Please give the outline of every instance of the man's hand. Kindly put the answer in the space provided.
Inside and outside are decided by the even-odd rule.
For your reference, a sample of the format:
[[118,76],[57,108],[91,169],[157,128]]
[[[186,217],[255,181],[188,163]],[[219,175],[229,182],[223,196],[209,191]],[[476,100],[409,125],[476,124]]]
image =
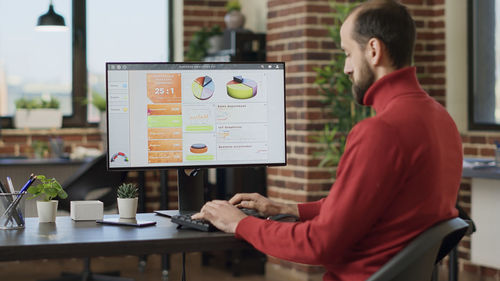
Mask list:
[[229,201],[229,203],[237,206],[238,207],[253,209],[266,216],[272,216],[280,214],[290,214],[299,217],[298,209],[296,204],[288,204],[275,202],[257,193],[239,193],[232,197]]
[[238,224],[241,220],[247,216],[241,211],[236,207],[231,204],[227,201],[219,200],[215,200],[206,203],[202,208],[200,212],[193,215],[191,219],[204,219],[209,221],[216,227],[221,230],[225,232],[231,233],[235,233],[236,228]]

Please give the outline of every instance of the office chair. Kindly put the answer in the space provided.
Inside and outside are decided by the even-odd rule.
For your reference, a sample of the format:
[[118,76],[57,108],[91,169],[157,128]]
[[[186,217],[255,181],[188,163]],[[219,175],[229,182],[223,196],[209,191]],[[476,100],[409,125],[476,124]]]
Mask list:
[[[63,188],[69,196],[63,200],[59,200],[59,205],[62,210],[70,211],[70,201],[81,200],[98,200],[102,201],[105,209],[115,208],[117,198],[116,191],[116,187],[124,181],[127,175],[127,172],[108,172],[106,165],[106,154],[102,154],[78,169],[76,173],[69,178],[62,184]],[[90,269],[90,258],[84,258],[84,268],[82,272],[78,274],[72,273],[62,273],[61,277],[57,279],[49,279],[53,281],[88,281],[92,280],[101,281],[134,281],[129,278],[118,277],[119,272],[111,272],[103,274],[93,274]],[[95,196],[88,197],[92,192]]]
[[469,223],[458,217],[436,224],[418,236],[407,246],[403,250],[398,253],[388,262],[366,281],[414,281],[431,280],[435,265],[453,249],[456,247],[469,228]]

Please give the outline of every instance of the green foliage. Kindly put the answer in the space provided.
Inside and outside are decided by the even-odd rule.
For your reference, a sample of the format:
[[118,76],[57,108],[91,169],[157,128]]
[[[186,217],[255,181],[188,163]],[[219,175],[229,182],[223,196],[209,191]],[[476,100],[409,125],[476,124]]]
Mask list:
[[118,199],[119,198],[135,198],[137,197],[138,189],[136,184],[130,183],[123,183],[118,187],[117,192]]
[[207,50],[210,48],[208,39],[213,36],[219,35],[223,34],[221,28],[219,25],[215,25],[209,30],[204,27],[200,30],[194,33],[192,38],[189,44],[187,53],[186,54],[186,61],[202,61],[207,54]]
[[21,98],[16,100],[15,103],[17,109],[38,109],[42,108],[57,109],[60,107],[59,102],[56,98],[52,97],[49,98],[51,99],[47,100],[40,98],[32,98],[34,99]]
[[232,11],[240,11],[241,9],[241,5],[238,0],[231,0],[227,2],[225,6],[226,12],[228,13]]
[[67,197],[67,194],[62,188],[55,178],[49,179],[42,175],[37,175],[37,178],[41,183],[35,186],[32,186],[28,188],[27,192],[33,195],[29,199],[35,198],[40,195],[43,195],[42,200],[45,201],[49,201],[57,197],[64,199]]
[[31,145],[32,148],[36,158],[43,158],[46,152],[48,152],[48,146],[47,142],[39,140],[34,140]]
[[106,110],[106,100],[102,95],[95,91],[92,91],[92,98],[90,99],[86,99],[84,100],[84,104],[88,104],[88,103],[92,104],[95,108],[99,110],[99,112],[105,112]]
[[[337,165],[344,151],[347,135],[354,125],[372,114],[370,108],[360,106],[355,100],[351,92],[351,82],[348,76],[343,73],[345,58],[344,53],[336,52],[327,66],[313,69],[317,72],[315,83],[319,88],[319,92],[324,98],[324,102],[328,110],[333,116],[332,121],[326,124],[323,130],[317,136],[311,137],[316,141],[324,145],[322,149],[313,155],[322,158],[319,164],[320,167],[327,167]],[[328,28],[329,33],[336,47],[340,48],[340,28],[342,23],[350,11],[357,3],[335,3],[331,2],[331,6],[336,12],[332,14],[334,21],[333,25]]]

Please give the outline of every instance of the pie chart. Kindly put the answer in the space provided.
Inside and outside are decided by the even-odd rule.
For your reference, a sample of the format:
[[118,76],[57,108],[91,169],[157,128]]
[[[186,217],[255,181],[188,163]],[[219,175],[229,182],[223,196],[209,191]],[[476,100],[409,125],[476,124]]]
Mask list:
[[210,98],[213,94],[215,89],[215,85],[211,77],[207,76],[202,76],[204,77],[199,77],[194,80],[192,84],[192,91],[194,96],[198,99],[202,100],[206,100]]
[[237,99],[248,99],[254,97],[257,93],[257,83],[253,80],[245,78],[241,76],[233,76],[233,80],[229,81],[226,85],[227,92],[230,97]]

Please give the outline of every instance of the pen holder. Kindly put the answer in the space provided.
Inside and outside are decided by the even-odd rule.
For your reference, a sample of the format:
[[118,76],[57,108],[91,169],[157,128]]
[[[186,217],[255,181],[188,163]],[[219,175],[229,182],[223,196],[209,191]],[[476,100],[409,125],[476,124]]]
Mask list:
[[14,229],[21,229],[25,227],[24,215],[25,201],[25,193],[0,193],[0,229],[7,229],[5,230]]

